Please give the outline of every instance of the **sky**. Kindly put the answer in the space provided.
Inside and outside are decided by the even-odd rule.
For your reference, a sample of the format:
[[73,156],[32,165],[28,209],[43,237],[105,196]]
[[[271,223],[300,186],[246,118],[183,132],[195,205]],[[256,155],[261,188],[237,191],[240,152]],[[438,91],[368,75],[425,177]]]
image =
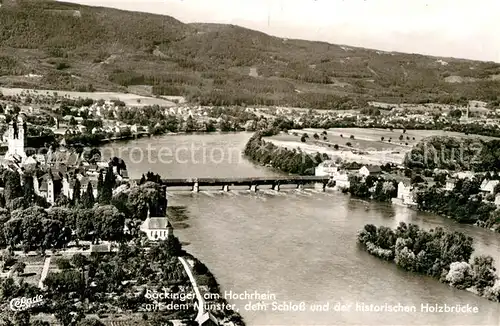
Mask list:
[[438,56],[453,57],[500,62],[500,0],[63,0],[68,2],[169,15],[185,23],[200,22],[233,24],[261,31],[271,35],[287,38],[296,38],[391,51],[426,54]]

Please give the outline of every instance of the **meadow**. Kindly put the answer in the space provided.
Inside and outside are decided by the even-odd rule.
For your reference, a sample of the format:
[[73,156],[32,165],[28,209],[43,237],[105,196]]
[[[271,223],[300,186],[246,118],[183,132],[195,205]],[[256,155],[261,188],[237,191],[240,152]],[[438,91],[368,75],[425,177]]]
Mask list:
[[[472,135],[466,135],[462,133],[437,130],[426,130],[378,129],[356,128],[335,128],[326,130],[326,136],[322,134],[325,130],[321,129],[313,129],[289,130],[288,133],[282,133],[266,139],[279,146],[290,148],[299,148],[305,152],[310,153],[322,152],[328,154],[333,157],[339,157],[344,160],[349,161],[354,161],[366,164],[381,164],[390,163],[401,164],[404,158],[405,154],[411,150],[413,146],[426,137],[437,136],[450,136],[460,138],[478,138],[488,140],[493,138],[491,137]],[[302,142],[301,138],[304,133],[308,135],[306,142]],[[314,134],[318,135],[320,139],[314,139]]]
[[70,91],[48,90],[38,90],[19,88],[8,88],[0,87],[0,92],[6,96],[15,96],[28,93],[28,92],[34,95],[54,95],[56,92],[58,97],[59,96],[76,99],[77,98],[89,98],[95,100],[102,99],[106,101],[111,100],[119,100],[124,102],[128,106],[145,106],[156,105],[169,107],[176,106],[176,103],[162,98],[149,97],[130,93],[108,92],[84,92]]

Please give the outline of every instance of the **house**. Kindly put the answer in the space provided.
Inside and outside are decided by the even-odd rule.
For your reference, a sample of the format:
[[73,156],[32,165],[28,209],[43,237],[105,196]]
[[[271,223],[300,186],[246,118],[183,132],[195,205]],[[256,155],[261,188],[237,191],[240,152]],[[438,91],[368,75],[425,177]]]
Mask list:
[[416,205],[415,199],[415,195],[413,187],[408,181],[404,182],[405,181],[402,181],[398,183],[397,194],[397,198],[402,204],[407,205]]
[[65,175],[62,180],[62,189],[63,195],[67,197],[69,199],[73,199],[75,183],[76,179],[74,178],[72,178],[67,175]]
[[80,194],[82,194],[86,192],[89,184],[91,184],[92,190],[92,194],[94,198],[97,198],[98,197],[98,193],[97,180],[93,178],[92,179],[87,176],[84,176],[79,179],[80,183]]
[[500,181],[498,180],[490,180],[486,179],[481,183],[480,190],[480,191],[486,193],[493,194],[496,186],[497,186]]
[[461,171],[463,172],[458,172],[452,175],[452,177],[459,179],[473,179],[475,177],[475,173],[471,171]]
[[457,180],[458,179],[452,178],[448,178],[446,181],[445,186],[445,190],[450,191],[451,191],[455,188]]
[[498,207],[500,207],[500,193],[496,195],[495,198],[494,204]]
[[173,235],[173,228],[170,222],[167,217],[150,217],[150,209],[148,209],[148,214],[146,219],[140,227],[140,230],[144,232],[147,236],[149,240],[153,241],[160,240],[166,240],[169,236]]
[[44,175],[39,179],[34,177],[33,180],[34,192],[38,195],[45,198],[49,204],[54,204],[55,200],[61,192],[62,188],[62,180],[61,176],[57,173],[53,173],[50,171]]
[[377,166],[369,165],[368,166],[364,166],[358,170],[358,173],[363,176],[366,177],[370,175],[375,176],[381,175],[382,171],[380,167],[381,166]]
[[333,179],[335,182],[335,187],[338,189],[346,189],[350,188],[349,175],[349,173],[345,171],[341,171],[333,177]]
[[199,326],[215,326],[219,325],[218,321],[217,320],[212,314],[211,312],[207,311],[196,320]]
[[328,161],[324,161],[318,165],[315,169],[315,176],[328,176],[332,177],[338,173],[339,171],[339,166],[332,160],[326,160]]

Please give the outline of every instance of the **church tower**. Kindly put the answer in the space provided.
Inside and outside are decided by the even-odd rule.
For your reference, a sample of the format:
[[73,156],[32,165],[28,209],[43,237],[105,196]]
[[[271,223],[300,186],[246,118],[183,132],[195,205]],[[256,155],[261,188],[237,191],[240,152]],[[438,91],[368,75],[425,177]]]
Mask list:
[[6,159],[19,161],[22,162],[26,159],[25,146],[25,141],[26,135],[25,131],[26,127],[23,117],[19,115],[16,120],[12,120],[9,124],[8,135],[8,150],[5,156]]

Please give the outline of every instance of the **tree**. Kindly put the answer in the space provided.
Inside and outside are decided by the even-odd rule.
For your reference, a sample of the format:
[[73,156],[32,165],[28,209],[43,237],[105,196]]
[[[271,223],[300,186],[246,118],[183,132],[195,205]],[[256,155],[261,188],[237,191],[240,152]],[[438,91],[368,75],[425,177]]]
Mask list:
[[98,237],[103,240],[116,241],[123,241],[123,232],[125,220],[123,213],[119,212],[115,206],[111,205],[105,205],[103,206],[96,206],[94,214],[96,218],[97,230]]
[[318,140],[319,138],[319,136],[316,132],[313,136],[314,139]]
[[33,202],[35,195],[33,180],[33,177],[31,176],[26,176],[24,179],[23,189],[24,197],[29,203]]
[[88,262],[87,258],[83,255],[79,253],[78,253],[74,255],[73,256],[71,259],[72,264],[77,268],[80,270],[83,270],[88,263]]
[[74,117],[72,116],[69,122],[69,125],[72,126],[76,126],[77,124],[77,123]]
[[65,258],[60,258],[56,259],[56,264],[58,269],[63,270],[71,269],[72,267],[72,266],[69,260]]
[[382,136],[381,139],[382,143],[384,141],[385,137]]
[[466,262],[454,262],[450,264],[450,268],[447,275],[446,274],[445,280],[451,285],[460,289],[466,289],[472,286],[474,273],[470,265]]
[[80,203],[81,195],[81,185],[80,181],[76,178],[74,182],[73,193],[73,200],[78,203],[79,201]]
[[352,143],[351,142],[347,142],[346,145],[346,146],[351,147],[352,145]]
[[102,186],[101,191],[98,195],[99,199],[99,203],[104,204],[109,204],[112,198],[112,193],[116,182],[116,178],[113,172],[113,168],[110,166],[107,170],[103,182]]
[[24,262],[17,262],[13,267],[13,272],[15,272],[18,276],[24,272],[26,265]]
[[301,140],[300,138],[301,142],[304,142],[305,143],[306,141],[306,137],[302,136],[301,135]]
[[8,202],[16,198],[23,196],[23,189],[21,186],[20,177],[18,172],[16,171],[11,171],[7,170],[4,174],[4,178],[3,179],[5,183],[5,187],[4,194],[6,201]]
[[421,177],[423,176],[421,176],[417,174],[418,175],[414,175],[411,179],[411,184],[415,184],[424,182],[425,180]]
[[481,295],[487,287],[493,286],[498,277],[496,274],[496,270],[493,264],[493,258],[490,256],[476,256],[473,261],[472,268],[474,275],[474,285]]
[[32,322],[32,326],[50,326],[50,324],[48,322],[40,320],[36,320]]
[[29,311],[24,310],[22,311],[16,311],[14,314],[13,318],[15,322],[15,326],[31,326],[30,320],[31,318]]
[[404,138],[404,136],[402,135],[401,136],[400,134],[399,139],[401,142]]
[[82,200],[83,206],[86,208],[90,208],[94,206],[95,200],[93,192],[93,188],[91,182],[89,182],[87,186],[87,188],[83,196],[82,195]]
[[98,199],[100,196],[101,198],[102,191],[104,184],[104,179],[102,171],[102,169],[99,173],[97,184]]
[[350,135],[350,139],[355,139],[354,135]]
[[339,149],[339,145],[338,144],[334,144],[334,149],[337,150]]
[[456,119],[460,119],[462,115],[462,111],[459,109],[454,109],[456,110],[451,110],[449,114],[450,117]]
[[146,181],[146,179],[143,173],[142,176],[138,184],[141,185],[145,183]]
[[96,319],[83,319],[85,320],[81,320],[77,325],[78,326],[106,326],[102,322]]

